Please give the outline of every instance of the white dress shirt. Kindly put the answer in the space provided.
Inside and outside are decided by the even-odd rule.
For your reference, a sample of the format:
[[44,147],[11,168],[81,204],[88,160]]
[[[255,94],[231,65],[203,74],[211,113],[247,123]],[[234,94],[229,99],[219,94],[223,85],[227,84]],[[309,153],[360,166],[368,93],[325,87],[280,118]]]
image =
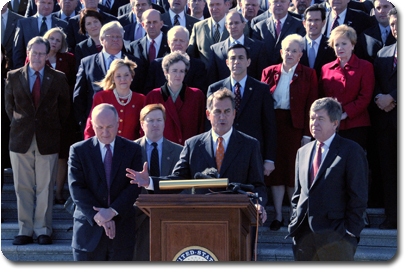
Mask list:
[[[156,57],[154,58],[158,58],[157,57],[162,40],[162,36],[163,36],[162,32],[160,32],[159,36],[154,39],[155,43],[154,44],[156,53]],[[152,39],[147,35],[147,52],[148,54],[151,43]]]
[[[329,14],[329,18],[327,28],[326,36],[328,37],[330,36],[331,28],[333,24],[334,20],[337,15],[332,12],[332,10]],[[339,20],[338,18],[339,25],[343,25],[344,23],[347,11],[347,9],[346,9],[340,14],[339,15]]]
[[277,86],[273,94],[274,102],[274,109],[279,109],[290,110],[290,84],[294,75],[295,71],[296,68],[298,63],[288,70],[290,71],[289,72],[285,72],[284,68],[282,63],[281,72],[281,76]]
[[[53,15],[51,14],[47,16],[46,17],[46,22],[47,28],[49,31],[52,27],[52,17]],[[43,16],[38,13],[37,14],[38,30],[40,31],[42,23],[42,18],[45,16]]]

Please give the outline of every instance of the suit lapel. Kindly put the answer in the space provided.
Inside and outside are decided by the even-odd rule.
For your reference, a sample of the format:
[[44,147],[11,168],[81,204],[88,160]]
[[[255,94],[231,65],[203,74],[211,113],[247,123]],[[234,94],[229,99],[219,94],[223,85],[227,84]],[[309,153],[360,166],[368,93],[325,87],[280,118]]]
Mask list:
[[100,147],[99,142],[95,135],[92,139],[92,143],[91,144],[89,153],[92,158],[95,164],[94,167],[99,167],[99,169],[96,169],[98,172],[100,180],[99,185],[100,183],[100,189],[107,189],[107,184],[104,166],[102,159]]
[[102,54],[102,52],[99,52],[101,53],[97,53],[99,54],[97,55],[95,60],[98,65],[102,71],[105,76],[107,73],[106,67],[105,65],[104,58]]
[[221,168],[220,174],[223,175],[226,173],[227,169],[229,169],[232,163],[233,159],[237,157],[239,151],[242,149],[243,145],[242,140],[240,140],[236,130],[235,131],[234,127],[228,144],[227,147]]
[[338,151],[340,140],[340,139],[338,135],[336,135],[331,143],[331,144],[327,154],[325,158],[322,162],[319,168],[319,170],[313,182],[313,187],[319,179],[320,178],[322,178],[322,176],[325,172],[327,169],[335,159],[338,154],[339,149]]
[[245,85],[245,88],[243,94],[243,98],[242,96],[239,110],[236,115],[237,115],[237,118],[241,115],[243,110],[247,105],[248,101],[252,94],[254,89],[253,88],[255,87],[253,87],[251,78],[248,75],[247,78]]
[[124,144],[119,136],[116,136],[115,140],[114,151],[112,160],[112,164],[110,177],[111,183],[110,181],[111,186],[116,177],[117,174],[120,169],[127,169],[124,167],[120,168],[122,160],[122,159],[125,154],[121,154],[125,152],[125,148]]
[[28,64],[21,69],[21,71],[20,82],[22,86],[22,87],[26,93],[29,97],[33,106],[34,106],[34,101],[30,90],[29,79],[28,68]]
[[40,94],[40,98],[39,102],[38,107],[42,105],[41,104],[46,95],[47,94],[54,77],[53,76],[50,72],[49,73],[50,67],[47,65],[45,65],[44,73],[42,81],[41,89]]
[[211,18],[206,20],[203,26],[204,28],[205,36],[205,40],[208,44],[209,43],[206,47],[209,47],[214,44],[214,39],[212,33],[212,27],[211,29],[212,21],[213,19]]
[[214,152],[213,147],[213,140],[211,132],[213,131],[209,131],[207,132],[206,132],[202,141],[204,141],[198,146],[202,148],[199,151],[199,153],[204,156],[203,157],[208,164],[207,168],[208,167],[217,167],[216,165],[216,161]]
[[146,146],[146,142],[145,135],[140,141],[139,145],[141,146],[142,152],[142,163],[145,164],[143,163],[147,162],[147,155]]
[[226,60],[227,58],[227,53],[229,46],[230,40],[229,38],[225,40],[222,44],[221,49],[222,57],[223,57],[222,59]]
[[162,154],[161,161],[161,168],[160,175],[163,176],[169,175],[171,171],[170,172],[170,167],[173,160],[171,160],[172,156],[172,146],[168,141],[167,139],[163,138]]
[[276,43],[277,38],[276,35],[276,27],[274,23],[273,19],[267,19],[268,23],[267,21],[267,27],[272,36]]
[[4,40],[3,43],[6,44],[6,43],[10,37],[13,30],[16,26],[16,18],[13,13],[9,13],[7,21],[7,26],[5,30],[4,36]]
[[278,43],[282,41],[286,36],[289,32],[289,28],[291,27],[291,21],[293,20],[291,16],[289,15],[287,15],[287,17],[283,26],[282,27],[280,35],[279,35],[276,43]]
[[140,44],[141,46],[142,47],[138,48],[142,50],[142,52],[141,52],[144,58],[148,61],[147,48],[147,39],[146,37],[142,37],[144,38],[140,39]]
[[322,36],[319,46],[316,59],[315,58],[314,70],[318,65],[322,58],[325,54],[328,49],[332,49],[328,46],[327,42],[327,38],[324,36]]

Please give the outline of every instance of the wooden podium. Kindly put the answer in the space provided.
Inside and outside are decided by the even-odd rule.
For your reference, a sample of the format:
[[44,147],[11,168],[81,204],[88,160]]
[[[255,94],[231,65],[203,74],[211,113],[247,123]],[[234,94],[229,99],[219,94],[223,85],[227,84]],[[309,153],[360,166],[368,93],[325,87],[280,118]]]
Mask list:
[[136,205],[150,217],[150,261],[212,260],[227,261],[251,261],[250,225],[256,225],[257,217],[257,212],[254,205],[246,195],[235,194],[200,195],[176,194],[143,194],[138,197]]

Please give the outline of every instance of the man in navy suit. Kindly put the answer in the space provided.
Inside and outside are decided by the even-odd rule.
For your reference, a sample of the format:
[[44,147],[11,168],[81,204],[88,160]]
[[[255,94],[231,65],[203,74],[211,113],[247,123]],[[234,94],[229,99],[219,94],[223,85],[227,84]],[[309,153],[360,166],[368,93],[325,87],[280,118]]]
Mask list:
[[[127,14],[131,12],[132,11],[132,7],[131,3],[135,0],[131,0],[130,3],[129,3],[118,8],[118,17],[122,17],[122,16]],[[162,14],[165,13],[165,10],[160,6],[151,2],[151,0],[150,1],[150,3],[153,9],[155,9],[161,12]]]
[[151,0],[132,0],[131,3],[132,7],[132,11],[128,14],[118,17],[118,19],[124,28],[125,33],[124,35],[124,39],[130,41],[134,41],[138,39],[142,38],[147,34],[141,23],[142,21],[142,16],[145,11],[151,9]]
[[[28,2],[24,11],[24,16],[28,18],[36,14],[37,12],[37,3],[36,5],[37,0],[27,0]],[[53,11],[51,12],[56,12],[60,10],[60,6],[59,6],[56,1],[57,0],[53,1]],[[25,2],[24,0],[23,2]],[[21,6],[21,3],[20,4]]]
[[1,10],[1,23],[3,24],[2,29],[4,25],[4,33],[2,30],[1,37],[1,43],[4,47],[6,49],[6,53],[9,63],[8,61],[8,66],[9,70],[14,69],[12,60],[13,56],[13,49],[14,45],[13,42],[15,34],[16,27],[19,20],[24,19],[24,17],[14,12],[7,8],[7,4],[4,4],[4,5]]
[[80,11],[81,9],[81,5],[80,5],[78,0],[57,0],[58,3],[60,7],[60,10],[52,13],[54,16],[67,22],[73,17],[77,15]]
[[226,63],[230,72],[230,77],[222,80],[209,86],[207,96],[209,96],[224,87],[231,90],[237,96],[239,90],[239,99],[236,105],[236,115],[233,126],[235,129],[240,131],[257,139],[260,143],[261,154],[263,158],[263,171],[267,177],[275,168],[274,164],[276,156],[276,129],[275,114],[273,106],[274,102],[269,90],[269,86],[247,75],[247,67],[251,64],[251,60],[248,49],[240,43],[232,46],[228,49]]
[[267,65],[268,66],[280,63],[282,62],[281,55],[280,56],[281,43],[284,38],[290,34],[296,33],[302,36],[304,36],[306,33],[301,20],[296,18],[292,16],[288,13],[289,1],[285,0],[270,0],[270,9],[269,9],[272,14],[269,18],[254,25],[253,39],[264,40],[265,46],[264,47],[268,54],[269,58]]
[[73,102],[76,120],[79,124],[83,133],[87,119],[91,109],[93,101],[93,96],[99,91],[104,90],[94,83],[102,80],[106,75],[110,65],[114,59],[122,59],[127,57],[138,65],[135,70],[136,74],[130,86],[132,91],[141,92],[144,86],[144,80],[146,69],[141,59],[137,58],[132,55],[124,53],[123,48],[123,29],[117,20],[106,24],[100,29],[100,41],[103,46],[103,50],[99,53],[88,56],[82,59],[79,68],[73,95]]
[[[383,192],[386,220],[378,227],[381,229],[397,229],[397,136],[397,42],[395,44],[382,48],[378,53],[374,63],[374,67],[376,82],[374,93],[375,97],[374,99],[376,107],[372,123],[377,129],[377,142],[380,158],[379,158],[381,173],[381,179],[383,186]],[[388,14],[392,34],[397,40],[397,11],[394,7]]]
[[364,227],[363,215],[367,206],[368,166],[365,153],[361,146],[351,140],[343,138],[336,133],[339,125],[342,113],[341,104],[333,98],[327,97],[315,101],[311,106],[310,115],[310,131],[315,140],[307,144],[298,150],[296,161],[295,191],[291,200],[293,211],[289,226],[289,237],[293,237],[293,251],[295,260],[302,261],[309,261],[316,260],[325,261],[348,260],[353,261],[361,231]]
[[92,261],[99,260],[122,261],[132,260],[135,241],[135,210],[133,206],[140,192],[139,187],[130,184],[125,175],[124,167],[130,167],[134,169],[142,169],[142,153],[139,145],[117,135],[119,120],[117,110],[111,104],[100,104],[92,110],[92,123],[95,133],[94,137],[77,143],[71,146],[68,164],[68,180],[71,197],[76,205],[74,213],[72,248],[74,261]]
[[24,66],[26,58],[26,50],[28,42],[34,37],[41,36],[48,30],[55,27],[59,27],[65,30],[68,23],[55,17],[51,15],[53,8],[54,0],[36,0],[35,2],[38,8],[38,12],[34,16],[27,18],[19,20],[15,32],[13,54],[13,60],[14,68],[18,68]]
[[14,6],[15,1],[7,1],[7,5],[8,9],[22,16],[25,16],[26,10],[27,10],[28,0],[19,0],[18,3],[19,1],[18,5]]
[[[118,8],[129,3],[131,1],[127,0],[101,0],[100,3],[99,8],[105,12],[115,17],[118,17]],[[109,7],[108,5],[109,3]]]
[[193,25],[197,22],[199,22],[199,20],[185,13],[185,7],[187,4],[187,0],[168,0],[170,7],[167,13],[162,14],[162,19],[165,25],[166,25],[170,28],[176,25],[180,25],[184,27],[186,27],[190,34],[191,32],[192,34]]

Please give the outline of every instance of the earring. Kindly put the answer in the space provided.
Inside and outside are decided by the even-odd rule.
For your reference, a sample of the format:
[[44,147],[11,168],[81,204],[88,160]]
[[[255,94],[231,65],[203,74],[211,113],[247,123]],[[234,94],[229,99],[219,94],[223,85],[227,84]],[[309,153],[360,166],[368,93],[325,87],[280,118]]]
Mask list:
[[112,79],[111,83],[114,84],[114,81]]

